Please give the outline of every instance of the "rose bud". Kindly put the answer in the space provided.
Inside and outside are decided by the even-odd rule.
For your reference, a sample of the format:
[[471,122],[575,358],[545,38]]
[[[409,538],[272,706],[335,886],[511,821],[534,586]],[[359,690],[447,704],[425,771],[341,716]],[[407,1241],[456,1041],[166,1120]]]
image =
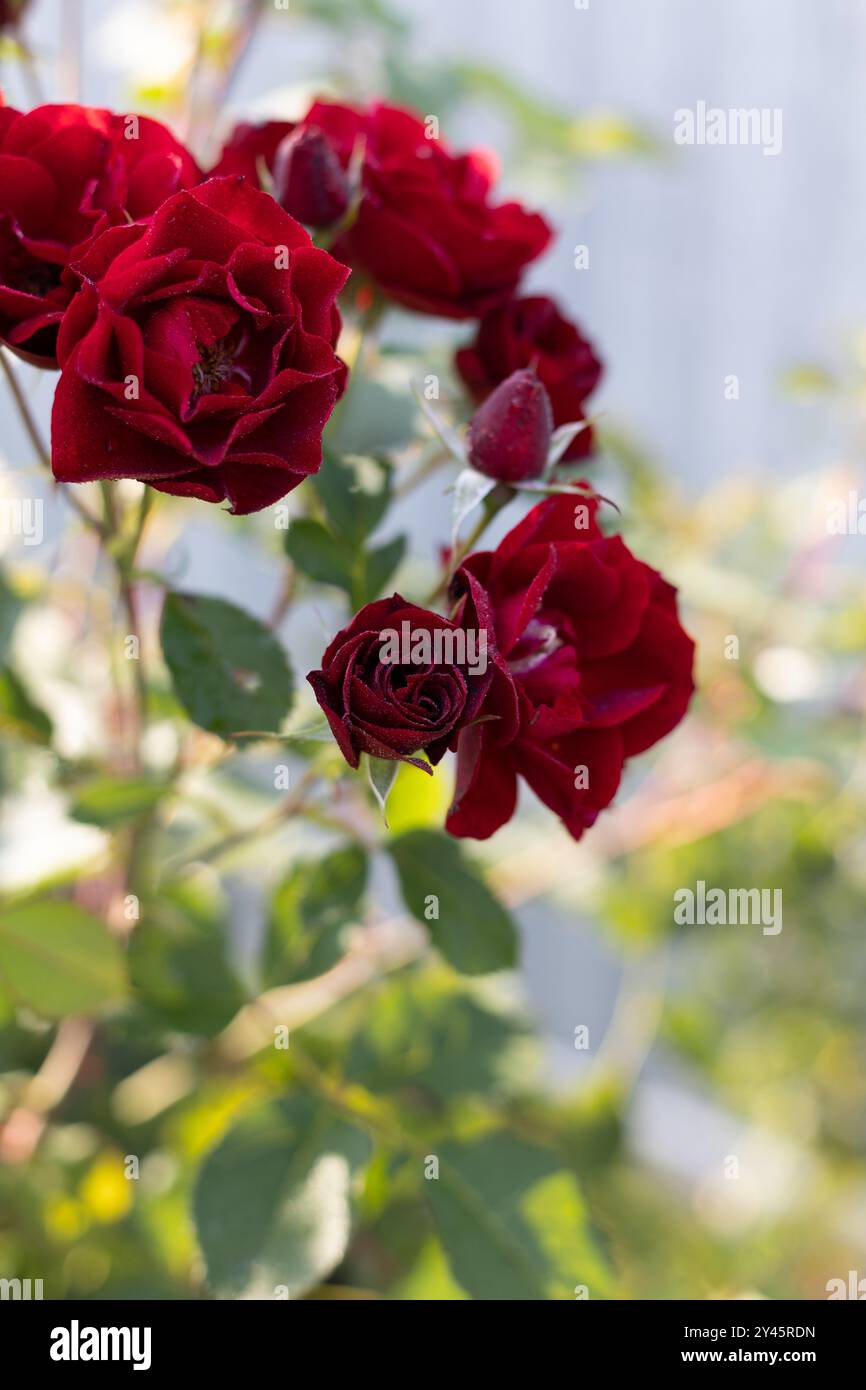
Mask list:
[[349,183],[336,151],[324,133],[317,126],[301,126],[282,140],[276,152],[273,172],[275,196],[283,208],[302,223],[318,228],[331,226],[343,217],[349,205]]
[[[602,364],[580,328],[561,313],[555,301],[545,296],[524,296],[513,298],[490,309],[480,321],[474,340],[455,354],[455,366],[478,406],[506,378],[517,369],[531,366],[549,393],[555,427],[583,420],[585,399],[596,389],[602,373]],[[592,454],[594,446],[593,429],[589,426],[575,436],[563,457],[566,463]]]
[[471,631],[435,613],[418,607],[395,595],[365,605],[329,645],[322,658],[322,668],[307,677],[346,761],[356,769],[363,752],[382,759],[407,761],[428,770],[426,762],[415,756],[423,750],[429,763],[437,764],[460,729],[475,718],[491,684],[498,661],[492,637],[471,610]]
[[469,461],[473,468],[502,482],[515,483],[537,477],[543,472],[551,442],[553,427],[552,409],[546,389],[532,370],[522,369],[513,373],[497,387],[476,413],[469,425]]

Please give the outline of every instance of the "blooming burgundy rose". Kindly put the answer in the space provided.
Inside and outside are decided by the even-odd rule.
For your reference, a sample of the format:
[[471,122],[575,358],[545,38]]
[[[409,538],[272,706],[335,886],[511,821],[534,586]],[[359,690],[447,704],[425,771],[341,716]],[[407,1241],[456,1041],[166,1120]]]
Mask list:
[[514,202],[496,204],[490,199],[495,172],[491,158],[477,151],[455,156],[439,138],[427,138],[428,125],[413,112],[379,103],[364,110],[333,103],[315,102],[302,124],[316,127],[331,142],[345,170],[355,150],[363,150],[360,199],[356,221],[332,249],[351,266],[363,269],[386,295],[412,309],[458,319],[477,316],[512,293],[525,267],[545,250],[552,236],[545,219]]
[[110,228],[96,238],[73,268],[80,286],[66,313],[57,342],[61,371],[52,417],[52,460],[55,476],[66,483],[127,477],[139,479],[162,491],[217,502],[228,499],[235,514],[251,513],[278,500],[321,465],[321,433],[344,384],[345,367],[334,351],[340,320],[334,301],[348,274],[346,268],[310,242],[308,234],[265,193],[239,177],[214,179],[168,198],[148,222]]
[[170,194],[197,183],[201,176],[193,158],[163,125],[146,117],[121,115],[74,105],[47,105],[24,114],[0,105],[0,339],[37,365],[55,366],[57,329],[74,287],[64,280],[63,271],[91,235],[111,224],[142,218],[153,212]]
[[498,651],[513,679],[520,721],[512,737],[506,720],[478,721],[459,735],[456,794],[446,827],[455,836],[488,837],[509,819],[515,809],[518,777],[523,778],[577,840],[614,798],[626,759],[644,751],[670,731],[684,715],[693,689],[693,644],[678,620],[675,591],[658,573],[634,557],[619,537],[605,537],[597,525],[595,499],[578,491],[549,498],[538,505],[506,536],[496,551],[471,555],[455,577],[456,619],[461,622],[462,606],[470,599],[473,612],[487,604]]
[[242,122],[237,125],[222,150],[218,162],[211,171],[211,176],[243,175],[258,187],[260,181],[260,162],[272,177],[277,149],[286,137],[296,129],[296,123],[282,120],[273,120],[261,123]]
[[[511,682],[495,650],[494,638],[469,602],[464,605],[464,627],[407,601],[396,595],[365,605],[331,643],[322,657],[322,669],[307,675],[345,759],[356,768],[363,752],[382,759],[410,761],[423,769],[425,762],[414,755],[424,750],[430,763],[437,764],[453,740],[457,730],[471,721],[495,683],[492,703],[498,708],[504,686],[506,703]],[[475,635],[471,643],[465,643],[468,628]]]
[[[483,401],[497,385],[519,368],[532,367],[547,390],[551,401],[554,426],[584,419],[583,403],[599,383],[602,367],[594,352],[577,327],[562,315],[553,300],[539,295],[512,299],[490,310],[482,319],[472,344],[458,351],[455,358],[456,367],[476,401]],[[587,428],[577,435],[564,456],[567,461],[588,455],[593,449],[592,429]]]
[[506,483],[516,483],[539,476],[544,470],[551,442],[553,423],[549,396],[538,378],[532,370],[518,370],[502,382],[478,410],[470,423],[468,435],[468,456],[470,464],[480,472]]

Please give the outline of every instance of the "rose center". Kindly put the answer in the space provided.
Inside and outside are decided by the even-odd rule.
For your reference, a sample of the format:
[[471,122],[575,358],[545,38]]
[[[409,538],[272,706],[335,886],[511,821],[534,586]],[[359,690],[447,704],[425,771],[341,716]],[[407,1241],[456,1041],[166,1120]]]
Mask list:
[[218,393],[224,383],[231,379],[236,370],[235,353],[228,341],[224,339],[211,345],[199,344],[199,360],[193,364],[192,372],[194,384],[193,399],[196,400],[203,395]]
[[22,265],[14,278],[15,287],[25,293],[42,299],[61,284],[61,267],[47,262],[33,260]]
[[528,624],[520,640],[514,648],[508,663],[510,671],[514,674],[523,674],[534,669],[544,662],[548,657],[562,645],[562,640],[556,627],[533,618]]

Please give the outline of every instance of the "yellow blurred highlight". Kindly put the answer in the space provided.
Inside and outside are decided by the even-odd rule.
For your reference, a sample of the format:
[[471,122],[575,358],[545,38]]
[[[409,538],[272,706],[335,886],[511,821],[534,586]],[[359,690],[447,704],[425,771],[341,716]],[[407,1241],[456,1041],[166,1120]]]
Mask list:
[[432,776],[410,764],[404,763],[400,768],[387,800],[387,820],[391,833],[400,834],[410,830],[432,826],[441,826],[453,794],[453,776],[451,770],[442,764],[433,769]]
[[71,1241],[77,1238],[87,1229],[89,1223],[83,1204],[65,1195],[55,1194],[48,1198],[43,1209],[43,1223],[46,1233],[51,1237],[60,1241]]
[[80,1196],[85,1208],[94,1221],[104,1224],[111,1224],[122,1219],[133,1204],[133,1181],[125,1177],[123,1156],[115,1151],[108,1151],[98,1157],[82,1180],[80,1187]]

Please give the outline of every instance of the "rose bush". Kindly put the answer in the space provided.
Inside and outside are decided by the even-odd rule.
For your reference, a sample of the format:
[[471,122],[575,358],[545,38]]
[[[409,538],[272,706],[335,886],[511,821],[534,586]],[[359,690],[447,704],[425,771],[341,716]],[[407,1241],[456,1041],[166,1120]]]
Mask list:
[[143,116],[127,116],[76,105],[44,105],[24,114],[0,104],[0,340],[36,364],[55,367],[57,329],[75,287],[63,274],[70,260],[81,254],[86,239],[111,224],[141,219],[155,212],[170,194],[195,185],[202,176],[195,161],[179,141],[159,122]]
[[80,287],[64,318],[57,349],[62,371],[51,420],[54,476],[66,483],[125,477],[139,479],[162,491],[219,503],[228,498],[236,515],[255,511],[279,499],[320,466],[322,430],[343,387],[346,369],[334,350],[341,323],[335,300],[349,273],[344,266],[311,244],[308,234],[268,197],[239,177],[216,179],[168,198],[150,221],[108,229],[90,245],[71,271]]

